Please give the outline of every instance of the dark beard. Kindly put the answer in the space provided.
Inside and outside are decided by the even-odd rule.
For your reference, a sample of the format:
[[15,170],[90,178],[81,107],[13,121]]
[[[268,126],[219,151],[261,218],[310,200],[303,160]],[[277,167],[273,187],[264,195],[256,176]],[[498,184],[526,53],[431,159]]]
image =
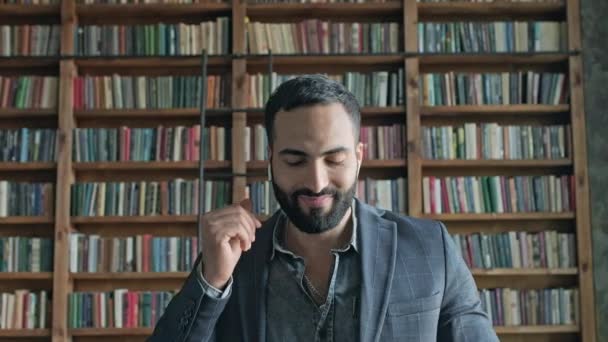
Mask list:
[[[301,231],[308,234],[318,234],[330,230],[338,225],[350,207],[355,194],[357,181],[345,192],[341,192],[334,188],[324,188],[320,193],[315,193],[308,189],[299,189],[295,191],[290,195],[280,189],[273,179],[271,181],[276,199],[291,222]],[[298,204],[298,195],[315,196],[329,195],[333,197],[332,206],[327,214],[322,214],[322,208],[318,208],[310,209],[310,214],[304,213]]]

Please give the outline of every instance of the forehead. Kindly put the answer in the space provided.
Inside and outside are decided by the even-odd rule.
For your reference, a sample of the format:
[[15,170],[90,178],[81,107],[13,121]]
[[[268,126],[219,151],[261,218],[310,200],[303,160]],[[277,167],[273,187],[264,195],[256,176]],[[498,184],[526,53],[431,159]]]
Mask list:
[[275,117],[274,130],[274,141],[275,147],[279,148],[291,147],[313,152],[321,149],[342,146],[348,147],[354,144],[353,125],[350,117],[341,103],[332,103],[301,107],[288,111],[279,111]]

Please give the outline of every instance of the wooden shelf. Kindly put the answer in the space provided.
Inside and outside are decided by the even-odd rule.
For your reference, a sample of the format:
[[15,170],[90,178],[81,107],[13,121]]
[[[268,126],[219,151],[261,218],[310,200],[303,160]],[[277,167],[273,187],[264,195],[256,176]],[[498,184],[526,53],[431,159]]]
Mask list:
[[149,336],[153,333],[153,328],[79,328],[77,329],[69,329],[68,333],[72,336]]
[[542,160],[533,159],[529,160],[457,160],[459,159],[451,160],[422,160],[422,168],[445,168],[449,169],[458,168],[496,168],[500,167],[505,168],[542,168],[565,167],[572,166],[572,160],[568,159]]
[[55,120],[57,117],[57,109],[20,109],[4,108],[0,108],[0,120],[9,119],[17,119],[21,120],[26,119],[54,118]]
[[114,223],[131,224],[168,223],[196,223],[197,219],[197,215],[158,215],[154,216],[103,216],[89,217],[75,216],[71,217],[71,222],[74,224],[110,224]]
[[[277,67],[284,66],[299,66],[310,65],[319,67],[319,65],[328,66],[340,65],[359,66],[397,65],[402,67],[404,59],[403,54],[388,54],[384,55],[378,54],[355,54],[333,55],[314,55],[273,55],[273,66]],[[263,67],[268,65],[268,55],[249,55],[247,58],[247,64],[250,65]]]
[[[171,171],[184,170],[198,170],[199,162],[197,161],[156,161],[146,162],[125,161],[121,162],[74,162],[74,170],[78,172],[88,172],[109,171],[118,172],[153,171],[160,171],[167,170]],[[205,169],[208,170],[227,169],[231,167],[231,161],[204,160]]]
[[441,116],[448,116],[459,117],[465,114],[475,114],[488,115],[493,118],[497,115],[502,115],[516,117],[525,117],[531,114],[552,115],[560,113],[568,113],[570,109],[569,104],[559,105],[548,105],[523,104],[519,105],[468,105],[446,106],[420,106],[420,114],[422,117]]
[[0,71],[9,71],[14,72],[15,69],[20,70],[29,69],[46,74],[53,73],[51,74],[56,74],[55,70],[58,70],[60,58],[58,56],[54,57],[40,56],[42,57],[28,56],[0,56]]
[[[138,68],[151,69],[155,71],[160,67],[164,69],[184,68],[188,68],[199,72],[201,60],[201,56],[193,56],[102,56],[74,56],[76,65],[80,68],[112,70]],[[209,56],[208,61],[209,67],[229,67],[231,64],[231,58],[227,56]]]
[[419,57],[421,68],[439,65],[447,65],[451,67],[465,66],[496,65],[504,66],[511,65],[537,65],[561,63],[567,62],[568,54],[564,53],[542,53],[535,52],[531,53],[445,53],[422,53]]
[[53,171],[57,168],[57,163],[53,162],[0,162],[0,172],[16,172],[39,171]]
[[143,18],[149,18],[157,21],[161,18],[203,16],[229,15],[231,11],[231,3],[202,2],[204,3],[180,4],[162,3],[150,4],[76,4],[76,12],[80,20],[85,23],[96,22],[102,18],[106,23],[109,17],[112,21],[124,19]]
[[391,1],[382,3],[276,3],[272,4],[260,3],[247,4],[247,15],[251,21],[273,21],[291,19],[300,20],[304,18],[347,20],[376,20],[381,19],[385,21],[389,18],[394,20],[399,19],[402,15],[402,1]]
[[423,214],[422,217],[424,218],[442,221],[496,221],[503,220],[501,221],[532,220],[571,220],[575,218],[574,212],[567,212],[565,213],[506,213],[500,214],[496,213],[472,214]]
[[8,18],[13,19],[17,18],[22,19],[38,19],[41,17],[56,17],[58,23],[61,12],[60,12],[60,4],[40,5],[11,4],[0,4],[0,19],[6,19]]
[[0,338],[16,338],[39,337],[51,337],[51,329],[0,329]]
[[54,223],[54,218],[46,216],[10,216],[8,217],[0,217],[0,225],[19,225],[46,224],[50,224]]
[[501,335],[512,334],[551,334],[574,333],[578,333],[580,330],[577,325],[541,325],[537,326],[497,326],[493,327],[497,333]]
[[533,3],[517,2],[470,3],[458,2],[428,3],[417,3],[419,20],[422,21],[430,21],[440,19],[455,21],[455,20],[478,19],[488,20],[505,19],[511,20],[522,19],[564,19],[566,14],[566,7],[565,2],[561,1],[555,3]]
[[147,280],[170,279],[185,279],[189,274],[189,272],[94,272],[80,272],[78,273],[71,273],[69,278],[76,280],[102,280],[106,281],[117,280]]
[[[148,119],[152,118],[159,119],[193,118],[195,119],[200,117],[200,110],[197,108],[173,108],[169,109],[112,109],[108,110],[104,109],[86,110],[75,110],[74,114],[77,119],[95,119],[99,120],[110,119],[123,119],[127,118],[140,119]],[[220,109],[208,108],[206,111],[206,117],[224,117],[227,119],[231,118],[232,111],[229,109]]]
[[537,268],[504,268],[488,269],[484,269],[474,268],[476,269],[471,269],[471,273],[475,276],[574,276],[578,275],[578,269],[576,268],[555,269]]
[[4,281],[17,280],[31,280],[35,281],[40,280],[53,280],[53,272],[0,272],[0,280]]

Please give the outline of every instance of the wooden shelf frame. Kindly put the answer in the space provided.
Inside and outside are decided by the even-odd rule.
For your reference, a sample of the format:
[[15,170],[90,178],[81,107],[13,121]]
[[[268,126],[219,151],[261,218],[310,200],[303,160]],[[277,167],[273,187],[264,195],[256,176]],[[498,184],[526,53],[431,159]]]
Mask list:
[[[127,336],[143,338],[151,333],[151,328],[123,329],[69,329],[67,323],[67,296],[80,282],[91,283],[103,280],[119,283],[134,279],[143,283],[152,280],[178,282],[188,273],[68,273],[69,232],[81,226],[89,228],[134,225],[133,234],[152,226],[180,225],[195,228],[196,216],[110,217],[69,217],[70,187],[82,174],[93,174],[97,171],[124,173],[175,173],[196,171],[196,162],[160,163],[76,163],[72,161],[72,128],[116,122],[140,122],[152,118],[156,122],[180,122],[197,120],[199,113],[197,108],[162,110],[73,110],[73,77],[82,71],[97,74],[128,72],[154,73],[159,66],[180,73],[198,73],[200,56],[143,57],[133,56],[75,56],[73,36],[78,23],[121,22],[132,19],[138,22],[202,18],[224,15],[231,17],[231,54],[209,57],[209,68],[232,78],[231,108],[208,109],[208,119],[224,121],[233,128],[231,161],[221,163],[207,162],[208,169],[240,173],[265,171],[267,163],[263,161],[244,161],[244,133],[246,125],[260,122],[264,112],[259,108],[246,108],[246,91],[243,79],[248,72],[265,71],[269,56],[248,54],[245,44],[245,18],[264,21],[293,20],[302,16],[349,21],[385,18],[398,21],[401,25],[403,51],[395,54],[295,55],[273,55],[275,72],[307,72],[311,70],[380,70],[404,68],[406,105],[392,108],[362,107],[362,121],[375,119],[405,124],[407,132],[407,159],[395,161],[365,161],[362,167],[377,172],[393,173],[401,170],[408,178],[408,215],[440,220],[459,227],[471,224],[475,226],[503,224],[511,226],[523,222],[527,227],[537,222],[546,225],[554,222],[573,228],[577,235],[578,267],[571,269],[520,269],[472,270],[476,278],[511,278],[526,277],[576,280],[581,293],[581,308],[594,308],[589,207],[582,80],[580,29],[580,0],[563,0],[556,3],[509,3],[505,1],[490,3],[419,3],[415,0],[403,0],[370,4],[250,4],[239,0],[231,3],[120,5],[78,5],[75,0],[62,0],[60,5],[42,6],[0,5],[0,18],[15,17],[14,22],[61,21],[61,55],[53,57],[0,57],[0,73],[13,74],[21,72],[30,74],[59,75],[59,108],[47,110],[0,109],[0,125],[12,122],[48,125],[59,128],[60,138],[57,163],[0,164],[0,172],[56,172],[55,217],[16,217],[0,218],[0,226],[14,227],[54,226],[54,272],[50,274],[15,273],[10,275],[21,281],[52,281],[53,290],[52,326],[48,329],[28,331],[0,331],[0,338],[25,337],[50,337],[55,342],[63,342],[72,338]],[[462,214],[425,215],[422,211],[422,177],[427,170],[468,170],[472,167],[494,171],[497,167],[510,173],[517,169],[570,169],[576,177],[576,211],[565,213]],[[525,123],[530,117],[545,122],[566,122],[571,124],[573,132],[573,154],[571,159],[535,161],[424,161],[421,152],[421,128],[425,123],[445,120],[482,121],[488,118]],[[560,69],[569,72],[571,103],[557,106],[538,105],[474,106],[420,106],[418,82],[421,73],[443,70],[467,71],[516,70],[520,68]],[[431,54],[418,52],[417,24],[424,21],[509,20],[535,18],[568,20],[568,52],[542,53],[469,54]],[[586,342],[596,342],[595,320],[592,310],[582,310],[580,326],[546,326],[496,327],[497,334],[530,336],[562,334],[572,334]],[[234,203],[244,197],[247,178],[234,176],[232,183]]]

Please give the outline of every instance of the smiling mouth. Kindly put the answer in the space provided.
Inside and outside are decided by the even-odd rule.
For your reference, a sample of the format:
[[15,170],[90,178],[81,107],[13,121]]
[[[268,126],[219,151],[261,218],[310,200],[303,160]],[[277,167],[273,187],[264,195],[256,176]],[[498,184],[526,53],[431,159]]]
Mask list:
[[301,195],[297,197],[299,201],[309,207],[323,207],[325,206],[333,200],[333,196],[329,195],[315,196],[309,196]]

